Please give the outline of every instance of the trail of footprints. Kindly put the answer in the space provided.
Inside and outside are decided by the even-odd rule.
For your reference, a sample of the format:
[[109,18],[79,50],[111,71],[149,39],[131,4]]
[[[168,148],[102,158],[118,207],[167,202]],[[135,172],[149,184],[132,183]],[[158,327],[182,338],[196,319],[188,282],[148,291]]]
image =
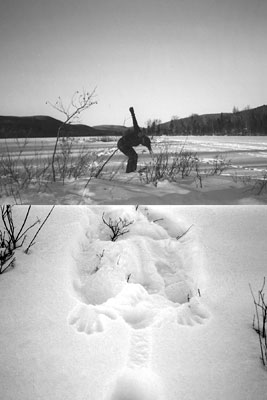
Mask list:
[[[77,260],[77,274],[73,283],[74,291],[79,301],[68,317],[68,322],[78,331],[89,335],[95,333],[104,331],[114,320],[121,319],[132,329],[129,346],[128,362],[121,374],[115,378],[112,387],[108,392],[105,400],[149,400],[164,399],[160,378],[153,373],[150,368],[150,362],[152,350],[152,343],[151,328],[162,324],[167,321],[173,321],[182,326],[191,326],[202,324],[209,318],[209,314],[197,295],[197,287],[194,287],[194,272],[198,268],[189,264],[197,261],[186,257],[180,257],[183,252],[183,245],[190,247],[191,243],[179,243],[174,237],[173,231],[177,232],[173,222],[163,215],[161,224],[151,221],[156,215],[148,217],[148,212],[142,211],[139,215],[134,231],[134,235],[127,237],[126,235],[116,242],[109,242],[107,232],[98,226],[99,237],[89,238]],[[105,246],[106,256],[94,258],[93,253],[100,245]],[[166,226],[170,228],[168,232]]]

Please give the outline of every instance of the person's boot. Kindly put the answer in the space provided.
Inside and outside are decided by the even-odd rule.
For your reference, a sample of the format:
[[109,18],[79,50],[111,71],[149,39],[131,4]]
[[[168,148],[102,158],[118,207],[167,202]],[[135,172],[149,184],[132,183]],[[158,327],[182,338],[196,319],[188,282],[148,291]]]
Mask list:
[[133,158],[129,158],[127,165],[126,172],[127,173],[135,172],[137,168],[137,159]]
[[127,165],[126,169],[126,173],[130,173],[135,171],[134,164],[133,165],[133,160],[131,159],[129,159]]

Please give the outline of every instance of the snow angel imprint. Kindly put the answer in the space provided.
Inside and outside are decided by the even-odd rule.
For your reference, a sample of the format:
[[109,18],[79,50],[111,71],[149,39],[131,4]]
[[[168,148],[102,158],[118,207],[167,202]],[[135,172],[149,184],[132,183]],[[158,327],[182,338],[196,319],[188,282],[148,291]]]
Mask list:
[[180,324],[193,325],[197,323],[201,323],[208,317],[208,313],[201,303],[200,292],[200,286],[203,281],[204,272],[202,266],[202,252],[194,232],[194,227],[189,228],[183,223],[176,221],[165,212],[159,214],[156,210],[138,207],[138,210],[126,208],[113,210],[105,214],[106,220],[115,221],[119,219],[133,222],[127,227],[127,232],[115,241],[111,241],[108,226],[102,224],[100,216],[98,220],[97,235],[82,252],[83,268],[77,267],[78,274],[74,283],[75,292],[80,301],[70,314],[67,321],[79,331],[89,334],[103,331],[112,320],[121,319],[131,327],[137,329],[154,326],[158,326],[167,320],[175,321]]

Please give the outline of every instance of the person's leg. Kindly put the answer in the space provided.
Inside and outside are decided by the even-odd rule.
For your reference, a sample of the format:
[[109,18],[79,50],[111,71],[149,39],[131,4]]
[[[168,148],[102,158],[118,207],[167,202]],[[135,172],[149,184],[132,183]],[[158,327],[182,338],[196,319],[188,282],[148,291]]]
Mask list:
[[128,146],[122,141],[119,140],[118,143],[118,147],[120,151],[128,157],[128,161],[126,169],[126,173],[134,172],[136,170],[137,166],[138,155],[132,147]]
[[125,155],[128,157],[129,157],[129,152],[131,149],[131,147],[126,144],[122,139],[122,138],[118,141],[117,145],[118,149]]
[[128,153],[128,155],[129,159],[127,164],[126,173],[130,173],[136,171],[137,165],[138,156],[134,149],[132,148],[131,148]]

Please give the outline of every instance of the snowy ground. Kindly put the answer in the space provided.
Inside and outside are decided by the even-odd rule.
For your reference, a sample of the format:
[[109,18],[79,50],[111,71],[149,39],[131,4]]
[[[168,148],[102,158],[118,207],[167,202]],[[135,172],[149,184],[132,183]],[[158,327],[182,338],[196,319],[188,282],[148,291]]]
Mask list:
[[[118,151],[104,168],[98,179],[90,178],[90,168],[88,165],[88,173],[77,179],[66,179],[64,186],[62,182],[50,183],[43,182],[41,186],[36,184],[20,189],[19,194],[14,195],[14,191],[6,192],[3,173],[0,188],[1,202],[32,204],[185,204],[242,204],[267,204],[267,183],[265,189],[259,194],[260,183],[263,179],[267,180],[267,137],[240,137],[216,136],[190,137],[154,137],[152,146],[155,154],[167,148],[170,154],[183,148],[184,151],[196,152],[200,162],[200,170],[202,178],[202,188],[198,179],[192,174],[184,179],[179,178],[177,182],[161,181],[156,186],[152,183],[146,184],[140,180],[140,173],[125,174],[126,158]],[[52,154],[54,139],[33,139],[24,144],[8,140],[3,142],[0,151],[1,158],[9,153],[13,159],[28,160],[32,158],[36,162]],[[88,151],[92,153],[96,163],[102,164],[116,148],[116,138],[103,139],[91,138],[76,138],[73,143],[72,154],[75,160],[82,148],[84,152]],[[216,157],[226,162],[230,162],[230,166],[220,175],[209,176],[209,171]],[[137,149],[139,156],[138,168],[141,169],[145,164],[153,163],[153,159],[143,147],[139,146]],[[255,188],[256,180],[260,180]],[[111,140],[106,142],[100,140]]]
[[[267,272],[266,261],[267,212],[265,207],[224,207],[98,206],[56,206],[28,255],[18,249],[16,257],[16,266],[0,276],[0,352],[1,372],[0,377],[1,399],[6,400],[189,400],[265,400],[267,391],[267,373],[261,363],[257,336],[251,326],[254,309],[248,284],[258,291]],[[102,220],[103,212],[105,220],[132,222],[125,233],[114,242],[110,240],[111,231]],[[31,210],[31,218],[45,218],[50,206],[34,206]],[[20,206],[13,209],[15,223],[18,227],[27,208]],[[29,231],[27,242],[32,238]]]

